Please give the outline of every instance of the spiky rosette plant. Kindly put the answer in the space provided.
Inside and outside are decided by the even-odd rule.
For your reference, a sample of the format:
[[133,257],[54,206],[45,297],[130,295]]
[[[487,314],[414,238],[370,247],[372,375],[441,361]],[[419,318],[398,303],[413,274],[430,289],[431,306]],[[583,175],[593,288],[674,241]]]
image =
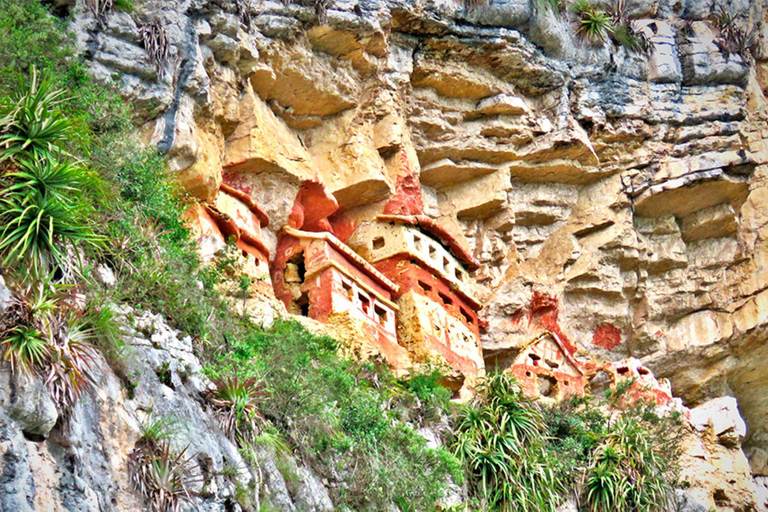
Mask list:
[[156,445],[147,445],[137,448],[129,457],[129,469],[132,483],[138,492],[145,498],[153,512],[180,512],[184,503],[190,503],[196,494],[193,487],[200,478],[195,476],[193,458],[187,455],[187,447],[180,451],[175,451],[169,441],[165,440]]
[[477,397],[461,410],[455,431],[454,450],[467,469],[471,494],[490,510],[512,511],[517,510],[550,512],[555,510],[561,501],[562,485],[556,478],[554,469],[545,456],[543,448],[545,441],[543,434],[545,427],[541,412],[537,404],[523,395],[521,389],[513,379],[501,372],[486,377],[477,390]]
[[667,444],[659,442],[652,429],[637,417],[622,415],[612,424],[607,435],[597,449],[593,462],[585,474],[582,494],[586,510],[593,512],[609,510],[620,512],[627,512],[639,510],[660,511],[669,510],[674,492],[671,484],[673,469],[670,454],[663,451]]
[[46,384],[53,399],[58,404],[60,412],[68,410],[86,390],[95,386],[95,371],[96,349],[90,342],[93,338],[93,333],[84,327],[80,317],[64,311],[59,311],[56,319],[49,324],[50,352],[50,361],[46,369]]
[[609,32],[611,39],[618,45],[622,46],[635,53],[649,53],[651,46],[651,41],[645,33],[637,30],[629,16],[629,11],[627,5],[626,0],[616,0],[609,5],[606,11],[611,21],[611,26]]
[[583,39],[593,44],[605,42],[613,28],[611,18],[604,8],[587,0],[578,0],[571,5],[571,9],[576,17],[576,30],[578,35]]
[[85,327],[73,287],[54,283],[49,277],[38,282],[28,283],[16,290],[8,307],[0,319],[0,347],[3,352],[3,359],[9,361],[12,373],[23,372],[30,375],[37,374],[44,378],[49,391],[61,412],[68,410],[81,395],[95,383],[95,349],[90,343],[94,333]]
[[95,217],[91,199],[100,195],[99,180],[95,174],[73,160],[66,147],[78,144],[83,133],[79,124],[61,111],[61,105],[66,99],[64,92],[55,88],[49,79],[40,77],[33,67],[28,84],[21,84],[15,96],[0,107],[0,159],[3,163],[0,173],[0,257],[3,265],[27,269],[32,276],[50,272],[53,267],[67,265],[67,245],[97,246],[101,240],[94,232],[91,218]]
[[259,423],[266,420],[257,408],[268,394],[263,390],[263,386],[254,379],[242,380],[235,376],[221,379],[215,382],[215,388],[207,391],[204,394],[219,421],[223,431],[231,440],[241,443],[252,439],[259,431]]

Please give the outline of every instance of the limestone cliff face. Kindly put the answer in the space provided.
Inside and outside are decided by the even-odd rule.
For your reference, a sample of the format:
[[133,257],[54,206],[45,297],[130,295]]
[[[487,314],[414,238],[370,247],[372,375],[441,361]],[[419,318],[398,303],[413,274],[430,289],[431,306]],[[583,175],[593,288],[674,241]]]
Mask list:
[[[673,392],[691,408],[719,396],[735,396],[747,424],[745,447],[753,475],[768,476],[768,209],[768,36],[766,4],[758,0],[630,0],[627,13],[652,42],[648,56],[608,44],[590,44],[578,39],[569,16],[558,16],[529,0],[490,0],[472,8],[451,0],[345,0],[283,3],[266,0],[144,0],[133,14],[116,12],[98,20],[78,2],[71,2],[75,34],[96,78],[117,80],[142,117],[144,137],[170,154],[171,168],[192,195],[212,203],[222,182],[244,189],[271,219],[260,235],[268,250],[275,252],[278,232],[287,225],[301,182],[317,179],[341,205],[333,221],[349,234],[381,213],[402,213],[416,204],[482,264],[472,275],[485,326],[481,336],[486,363],[504,363],[543,328],[556,333],[584,357],[607,361],[636,356],[658,375],[671,379]],[[707,16],[722,5],[757,37],[755,60],[726,52]],[[147,53],[147,37],[167,37],[171,56],[163,61]]]

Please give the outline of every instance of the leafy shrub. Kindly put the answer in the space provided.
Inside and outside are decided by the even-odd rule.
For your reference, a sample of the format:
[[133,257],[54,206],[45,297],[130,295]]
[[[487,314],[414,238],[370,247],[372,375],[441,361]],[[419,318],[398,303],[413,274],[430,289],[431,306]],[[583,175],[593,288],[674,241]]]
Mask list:
[[[228,338],[226,350],[217,350],[207,371],[212,379],[235,374],[241,379],[254,378],[264,383],[266,394],[258,408],[291,447],[323,477],[332,482],[330,488],[335,505],[358,510],[382,510],[396,502],[403,511],[435,511],[449,478],[460,478],[457,460],[448,451],[429,449],[424,439],[400,420],[400,403],[419,403],[419,398],[384,369],[339,358],[334,339],[313,335],[296,322],[278,321],[269,331],[262,331],[256,328],[246,328],[237,339]],[[423,396],[429,396],[425,383]],[[400,400],[405,395],[411,398]]]

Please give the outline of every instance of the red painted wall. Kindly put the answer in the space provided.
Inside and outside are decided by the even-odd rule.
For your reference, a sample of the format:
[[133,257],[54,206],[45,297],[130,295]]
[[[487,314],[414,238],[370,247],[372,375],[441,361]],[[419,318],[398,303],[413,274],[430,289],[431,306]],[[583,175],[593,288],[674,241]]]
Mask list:
[[[472,331],[475,336],[479,337],[479,324],[477,311],[450,288],[442,279],[437,277],[407,256],[401,255],[378,262],[374,265],[381,273],[400,286],[399,296],[411,290],[440,304],[445,302],[440,296],[441,294],[449,298],[452,303],[451,305],[444,305],[445,310],[451,315],[463,322]],[[420,281],[428,285],[432,290],[427,290],[418,282]],[[461,313],[462,308],[468,316],[469,320]]]

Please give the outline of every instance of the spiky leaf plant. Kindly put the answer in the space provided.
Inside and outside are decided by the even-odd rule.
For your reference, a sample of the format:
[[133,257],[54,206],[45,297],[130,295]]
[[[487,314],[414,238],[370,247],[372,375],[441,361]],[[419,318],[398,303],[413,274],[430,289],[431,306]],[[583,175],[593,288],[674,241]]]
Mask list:
[[57,318],[49,324],[49,335],[51,350],[50,362],[47,366],[46,384],[54,401],[58,406],[60,411],[67,411],[86,390],[92,388],[95,384],[95,364],[96,352],[95,347],[89,342],[94,336],[82,323],[80,318],[65,310],[58,312]]
[[490,510],[554,511],[562,500],[561,495],[564,491],[555,476],[555,471],[546,458],[543,450],[545,425],[538,405],[524,396],[514,379],[502,373],[496,373],[487,377],[478,388],[476,398],[461,410],[456,427],[456,433],[453,445],[455,453],[464,463],[469,475],[470,492]]
[[165,72],[170,60],[171,55],[170,50],[170,44],[165,27],[160,19],[155,18],[139,24],[139,31],[142,38],[142,44],[148,55],[158,71],[162,74]]
[[233,441],[240,442],[252,440],[259,432],[259,422],[265,420],[257,408],[268,394],[263,391],[263,387],[254,378],[242,380],[235,376],[221,379],[215,383],[216,387],[207,391],[204,395],[212,407],[216,416],[219,420],[223,431]]
[[33,370],[41,366],[48,360],[50,353],[50,347],[47,341],[39,330],[31,326],[22,325],[12,328],[3,334],[1,344],[4,352],[3,359],[9,362],[12,373],[22,372],[28,375],[32,374]]
[[726,55],[738,54],[742,56],[745,60],[750,61],[754,59],[756,55],[758,46],[758,33],[754,31],[748,32],[738,18],[727,11],[723,6],[719,6],[719,8],[708,17],[708,22],[717,29],[719,33],[719,47]]
[[55,198],[66,204],[71,204],[75,202],[75,198],[81,194],[83,190],[98,190],[101,186],[98,176],[92,171],[86,168],[79,163],[66,161],[62,155],[44,155],[36,158],[23,153],[17,156],[15,166],[9,166],[6,173],[2,177],[3,182],[8,184],[4,191],[7,194],[22,193],[26,194],[34,191],[44,198]]
[[101,194],[98,176],[78,163],[70,163],[63,147],[75,138],[78,131],[76,124],[59,109],[64,96],[47,78],[40,78],[33,67],[29,83],[20,89],[13,101],[3,106],[0,113],[0,160],[6,160],[0,171],[0,257],[3,265],[30,269],[32,275],[40,275],[66,263],[66,244],[97,246],[101,240],[93,231],[93,208],[90,201]]
[[609,428],[609,432],[598,448],[592,464],[586,472],[582,494],[586,509],[590,512],[613,510],[619,512],[627,512],[639,510],[658,511],[669,510],[674,492],[670,484],[672,468],[670,462],[670,454],[663,452],[664,444],[659,442],[655,433],[636,416],[621,415]]
[[164,441],[158,445],[139,447],[129,456],[129,468],[133,485],[150,505],[150,510],[154,512],[180,512],[183,504],[191,502],[194,495],[193,485],[198,480],[193,471],[194,466],[191,457],[186,454],[187,448],[177,452],[172,448],[170,442]]
[[536,0],[536,4],[540,9],[544,10],[548,10],[558,15],[562,15],[565,11],[566,3],[564,0]]
[[577,34],[583,39],[592,43],[601,43],[606,41],[613,27],[610,15],[601,6],[592,3],[588,0],[578,0],[571,5],[571,10],[576,16],[576,26]]
[[626,0],[616,0],[609,5],[606,11],[610,18],[611,22],[611,27],[609,32],[612,40],[618,45],[623,46],[632,52],[639,53],[648,53],[651,47],[651,42],[644,32],[636,30],[632,20],[629,18]]
[[13,265],[20,261],[26,261],[33,273],[38,275],[51,269],[55,264],[66,264],[66,243],[77,243],[98,246],[102,240],[94,232],[89,222],[77,208],[55,197],[45,196],[33,189],[23,193],[19,191],[10,194],[0,200],[0,223],[3,227],[0,233],[0,253],[3,265]]
[[61,106],[67,99],[66,93],[57,87],[49,77],[40,76],[36,68],[32,68],[28,83],[21,82],[16,92],[0,108],[0,158],[4,159],[25,151],[35,156],[39,156],[63,151],[66,144],[82,141],[82,128],[77,122],[62,113]]

